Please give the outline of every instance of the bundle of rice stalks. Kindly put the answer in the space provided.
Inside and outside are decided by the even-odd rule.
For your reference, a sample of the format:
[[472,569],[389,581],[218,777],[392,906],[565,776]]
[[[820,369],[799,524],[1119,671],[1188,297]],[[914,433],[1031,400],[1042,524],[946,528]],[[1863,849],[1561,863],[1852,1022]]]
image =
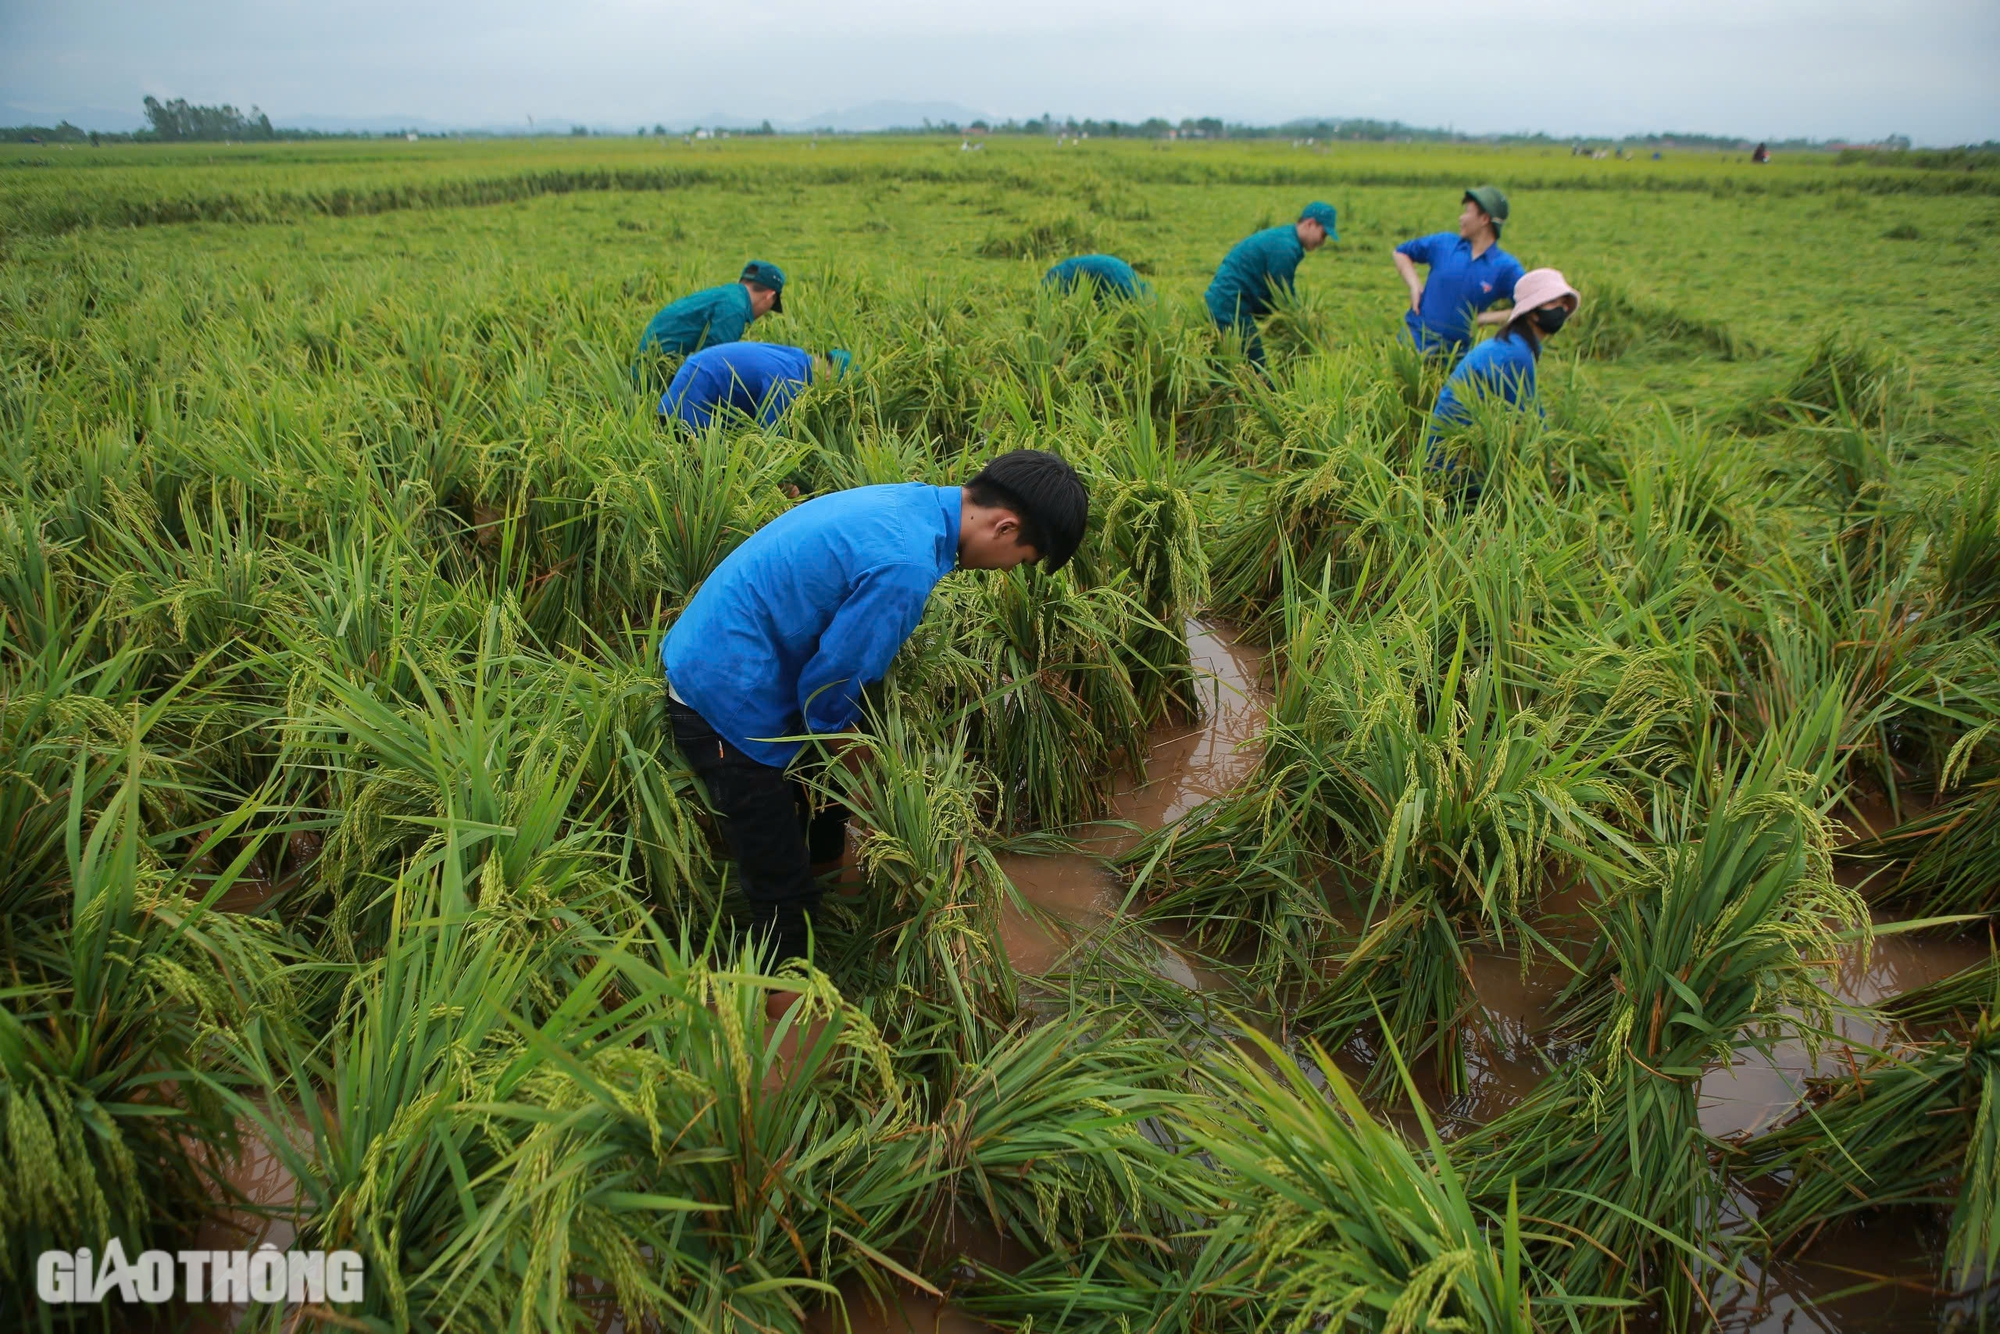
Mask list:
[[1187,622],[1202,611],[1209,595],[1209,570],[1194,493],[1201,483],[1201,465],[1183,462],[1171,434],[1161,437],[1149,416],[1141,414],[1098,453],[1095,462],[1111,474],[1100,486],[1092,508],[1101,513],[1100,570],[1129,577],[1136,597],[1152,624],[1133,627],[1137,632],[1127,644],[1142,714],[1150,721],[1194,712],[1188,676]]
[[1522,1214],[1544,1228],[1533,1253],[1567,1292],[1657,1299],[1670,1327],[1687,1326],[1710,1267],[1728,1270],[1721,1227],[1724,1184],[1696,1114],[1702,1073],[1744,1051],[1767,1051],[1783,1034],[1824,1032],[1832,1002],[1826,989],[1842,937],[1867,940],[1868,920],[1860,900],[1831,879],[1829,825],[1820,811],[1838,725],[1837,703],[1829,693],[1789,729],[1772,734],[1748,761],[1723,762],[1711,743],[1702,766],[1709,780],[1675,804],[1654,806],[1650,846],[1630,849],[1630,867],[1593,910],[1604,934],[1564,1014],[1564,1025],[1588,1042],[1587,1060],[1541,1085],[1525,1101],[1467,1137],[1461,1161],[1487,1201],[1518,1187]]
[[[710,972],[656,934],[614,939],[579,929],[566,944],[576,966],[558,1007],[539,1023],[522,1017],[530,964],[471,900],[465,849],[455,831],[432,866],[393,885],[393,912],[381,956],[360,971],[324,1040],[262,1067],[263,1099],[231,1098],[300,1184],[301,1246],[359,1250],[370,1279],[364,1301],[337,1313],[425,1331],[462,1325],[570,1329],[617,1311],[628,1322],[695,1330],[795,1327],[844,1269],[873,1263],[874,1242],[891,1245],[930,1186],[921,1142],[906,1143],[885,1162],[878,1147],[908,1139],[907,1102],[878,1036],[818,978],[790,983],[806,997],[779,1031],[765,1030],[767,978]],[[785,1032],[817,1024],[786,1056]],[[822,1211],[835,1198],[849,1206],[837,1215]]]
[[1134,682],[1128,645],[1143,631],[1166,633],[1120,585],[1080,586],[1069,570],[1046,576],[1017,571],[976,581],[949,581],[938,590],[949,602],[933,609],[942,638],[929,661],[916,664],[914,688],[927,697],[927,710],[942,705],[946,716],[970,717],[972,751],[997,782],[994,798],[1001,828],[1028,823],[1061,828],[1104,814],[1120,770],[1136,770],[1144,755],[1148,718]]
[[1219,1207],[1206,1232],[1198,1305],[1208,1317],[1201,1328],[1383,1331],[1473,1329],[1519,1334],[1556,1326],[1568,1301],[1544,1276],[1534,1274],[1526,1220],[1511,1197],[1491,1212],[1468,1187],[1462,1170],[1419,1105],[1420,1149],[1375,1119],[1347,1078],[1321,1047],[1312,1048],[1310,1068],[1258,1035],[1259,1053],[1229,1050],[1201,1070],[1204,1096],[1188,1113],[1188,1133],[1218,1170]]
[[998,938],[1001,897],[1009,888],[989,845],[990,778],[967,756],[963,734],[947,737],[928,732],[892,708],[871,718],[864,742],[869,758],[859,763],[833,762],[820,769],[814,782],[819,798],[845,806],[857,839],[855,860],[869,889],[859,906],[862,950],[874,957],[872,989],[945,1000],[957,1014],[960,1048],[976,1044],[983,1024],[1011,1020],[1015,1003],[1013,971]]
[[1463,945],[1474,938],[1533,951],[1540,939],[1532,925],[1543,892],[1562,879],[1600,869],[1621,839],[1607,822],[1634,804],[1616,776],[1623,750],[1645,734],[1605,729],[1551,701],[1541,709],[1521,705],[1496,664],[1468,662],[1473,636],[1397,611],[1353,631],[1337,631],[1309,658],[1303,646],[1290,657],[1293,681],[1304,681],[1309,697],[1300,722],[1274,725],[1268,746],[1311,770],[1312,809],[1327,825],[1328,846],[1358,913],[1358,939],[1339,954],[1333,973],[1299,1011],[1299,1020],[1336,1047],[1379,1011],[1398,1044],[1413,1055],[1431,1051],[1454,1090],[1464,1079],[1458,1031],[1473,1009]]
[[[512,638],[520,629],[499,605],[486,618],[476,653],[467,661],[405,662],[412,698],[386,698],[371,686],[318,667],[301,683],[292,744],[295,761],[325,771],[333,817],[320,866],[293,911],[322,907],[345,957],[362,958],[382,932],[391,901],[383,888],[409,869],[430,864],[453,828],[470,853],[483,895],[505,892],[520,904],[524,921],[558,933],[583,918],[606,928],[630,910],[611,889],[630,850],[621,845],[616,826],[628,817],[643,840],[642,854],[654,871],[671,877],[655,884],[667,910],[697,919],[712,917],[716,906],[705,839],[693,820],[685,777],[663,772],[646,758],[657,746],[657,683],[600,674],[581,662],[561,666],[525,653]],[[634,717],[633,694],[651,703]]]
[[[9,984],[0,997],[0,1267],[6,1273],[10,1322],[23,1329],[54,1322],[63,1314],[35,1300],[34,1258],[44,1250],[89,1247],[99,1256],[114,1237],[133,1258],[147,1248],[175,1249],[226,1188],[222,1172],[241,1147],[237,1120],[221,1090],[245,1084],[259,1057],[238,1047],[291,1035],[299,1019],[287,964],[298,954],[271,925],[210,909],[250,859],[247,849],[195,898],[192,881],[163,867],[143,820],[141,757],[135,746],[118,788],[95,816],[86,812],[83,761],[67,800],[65,902],[46,913],[9,912],[1,921]],[[215,849],[242,824],[239,818],[207,832],[202,848]]]
[[1238,490],[1233,508],[1221,517],[1213,562],[1216,609],[1248,629],[1274,637],[1284,632],[1286,581],[1291,577],[1368,608],[1379,604],[1393,584],[1404,557],[1426,537],[1422,492],[1367,441],[1335,448],[1319,464],[1271,478],[1252,478]]

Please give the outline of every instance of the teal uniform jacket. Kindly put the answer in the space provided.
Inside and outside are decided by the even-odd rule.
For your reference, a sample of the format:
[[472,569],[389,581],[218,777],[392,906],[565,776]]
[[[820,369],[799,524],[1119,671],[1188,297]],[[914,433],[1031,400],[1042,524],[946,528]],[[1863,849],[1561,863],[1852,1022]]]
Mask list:
[[664,307],[651,319],[640,339],[639,352],[655,351],[675,355],[689,355],[705,347],[739,341],[754,317],[748,290],[740,281],[694,293]]
[[1206,306],[1217,325],[1243,327],[1272,308],[1276,291],[1293,292],[1295,271],[1306,252],[1293,223],[1257,231],[1234,246],[1226,255],[1205,295]]
[[1116,257],[1099,253],[1065,259],[1051,268],[1044,277],[1044,283],[1066,292],[1073,290],[1079,283],[1089,283],[1099,301],[1112,297],[1135,298],[1150,292],[1149,286],[1139,279],[1133,266]]

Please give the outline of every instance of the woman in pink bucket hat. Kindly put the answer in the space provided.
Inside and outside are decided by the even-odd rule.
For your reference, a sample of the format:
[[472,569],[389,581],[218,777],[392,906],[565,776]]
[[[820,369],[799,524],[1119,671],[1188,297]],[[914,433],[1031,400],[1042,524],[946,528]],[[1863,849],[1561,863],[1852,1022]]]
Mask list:
[[[1447,429],[1471,422],[1470,402],[1496,398],[1516,407],[1533,401],[1536,390],[1536,367],[1544,339],[1555,333],[1580,305],[1580,295],[1554,268],[1541,268],[1524,273],[1515,286],[1513,307],[1502,332],[1477,346],[1458,364],[1438,396],[1427,438],[1434,443]],[[1454,471],[1433,448],[1429,466]]]

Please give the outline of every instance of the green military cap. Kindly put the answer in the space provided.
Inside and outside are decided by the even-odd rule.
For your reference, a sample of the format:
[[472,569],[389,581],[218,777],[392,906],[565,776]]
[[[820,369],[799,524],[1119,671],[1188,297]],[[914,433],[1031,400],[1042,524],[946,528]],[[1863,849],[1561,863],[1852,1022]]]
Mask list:
[[1305,206],[1300,215],[1300,221],[1311,220],[1318,222],[1324,229],[1329,240],[1338,240],[1336,225],[1336,210],[1329,204],[1319,201],[1315,201]]
[[1496,236],[1500,233],[1508,217],[1509,206],[1507,196],[1498,188],[1490,184],[1467,189],[1462,197],[1476,203],[1491,219]]
[[783,271],[777,266],[764,261],[752,260],[746,264],[740,276],[740,281],[753,282],[770,289],[777,295],[772,307],[774,313],[784,313],[782,292],[786,279]]

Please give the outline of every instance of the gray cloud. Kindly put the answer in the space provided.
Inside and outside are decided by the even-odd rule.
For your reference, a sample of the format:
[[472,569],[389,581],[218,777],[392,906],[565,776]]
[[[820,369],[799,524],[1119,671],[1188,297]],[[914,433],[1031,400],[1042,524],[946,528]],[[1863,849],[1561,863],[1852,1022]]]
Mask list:
[[1482,131],[1613,133],[1676,129],[1777,136],[1870,137],[1897,131],[1931,143],[2000,138],[2000,7],[1987,0],[1925,0],[1889,5],[1851,0],[1646,0],[1620,5],[1568,0],[1502,6],[1463,0],[1393,8],[1372,0],[1242,0],[1227,7],[1187,0],[1013,0],[1003,5],[939,5],[929,0],[862,0],[842,6],[804,0],[746,0],[721,6],[602,0],[447,0],[443,3],[131,0],[0,0],[0,101],[21,109],[132,108],[143,94],[260,105],[282,123],[288,115],[404,115],[464,125],[568,118],[618,126],[728,113],[785,120],[876,99],[945,100],[1015,117],[1047,112],[1103,117],[1208,114],[1268,122],[1300,115],[1366,115]]

